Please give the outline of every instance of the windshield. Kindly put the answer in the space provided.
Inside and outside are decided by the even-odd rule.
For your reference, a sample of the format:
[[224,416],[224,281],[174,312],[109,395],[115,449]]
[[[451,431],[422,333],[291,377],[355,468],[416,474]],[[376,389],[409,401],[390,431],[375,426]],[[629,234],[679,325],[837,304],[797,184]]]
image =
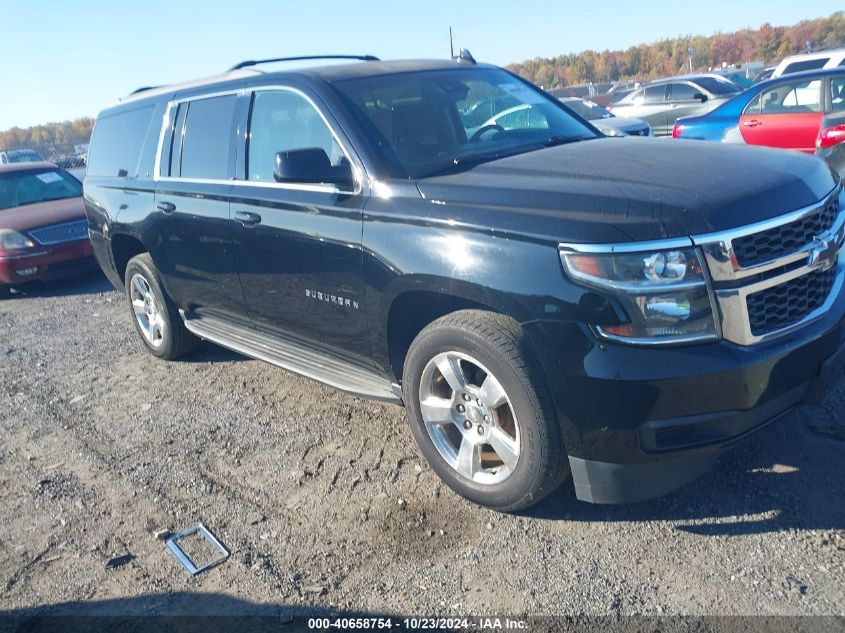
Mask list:
[[37,153],[31,150],[22,150],[18,151],[7,151],[7,158],[10,163],[40,162],[44,160]]
[[0,174],[0,210],[48,201],[77,197],[82,196],[82,186],[80,182],[68,174],[59,170],[48,168],[33,170],[13,171]]
[[592,101],[580,99],[563,99],[562,102],[568,107],[587,120],[595,120],[614,117],[614,115],[602,107]]
[[373,148],[393,177],[416,178],[555,144],[598,137],[596,132],[575,118],[554,99],[531,85],[502,70],[490,68],[458,68],[447,70],[392,74],[339,81],[333,84],[373,143]]
[[699,77],[692,81],[713,95],[731,95],[740,92],[741,88],[729,80],[727,79],[718,79],[711,77]]

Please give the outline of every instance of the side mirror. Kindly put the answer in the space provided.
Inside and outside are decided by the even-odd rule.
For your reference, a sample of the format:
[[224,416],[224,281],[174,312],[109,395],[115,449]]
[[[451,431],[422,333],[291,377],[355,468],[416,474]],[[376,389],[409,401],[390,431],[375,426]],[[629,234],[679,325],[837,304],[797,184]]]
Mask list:
[[707,101],[708,100],[708,96],[707,95],[700,92],[696,92],[693,96],[693,98],[698,100],[703,103]]
[[306,148],[275,153],[274,178],[277,183],[330,184],[350,188],[354,188],[354,180],[351,165],[345,160],[339,165],[333,166],[325,150],[318,148]]

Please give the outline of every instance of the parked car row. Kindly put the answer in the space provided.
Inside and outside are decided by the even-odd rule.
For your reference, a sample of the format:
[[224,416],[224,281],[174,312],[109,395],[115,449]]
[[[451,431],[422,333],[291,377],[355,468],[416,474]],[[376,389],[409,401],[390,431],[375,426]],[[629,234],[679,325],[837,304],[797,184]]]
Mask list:
[[735,96],[705,115],[679,118],[673,128],[672,136],[676,138],[756,145],[795,150],[820,156],[841,174],[845,175],[845,66],[836,68],[789,73],[756,85],[744,92]]
[[648,84],[631,93],[610,109],[615,115],[642,119],[652,127],[655,136],[670,136],[676,118],[682,116],[703,113],[716,108],[732,97],[741,92],[741,88],[729,80],[717,74],[703,74],[682,76],[659,80]]

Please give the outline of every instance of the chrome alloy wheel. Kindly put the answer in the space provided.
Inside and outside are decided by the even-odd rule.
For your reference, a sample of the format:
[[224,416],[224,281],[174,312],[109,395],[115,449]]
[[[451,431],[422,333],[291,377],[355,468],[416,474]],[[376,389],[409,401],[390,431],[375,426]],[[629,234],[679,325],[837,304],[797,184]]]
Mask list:
[[428,434],[442,458],[461,476],[478,484],[497,484],[506,480],[516,468],[520,454],[520,439],[519,426],[511,402],[499,380],[477,360],[463,353],[448,351],[437,355],[429,361],[422,373],[419,391],[421,413]]
[[130,297],[134,313],[139,326],[148,343],[154,347],[162,346],[165,327],[164,319],[160,311],[149,283],[141,274],[135,273],[130,280]]

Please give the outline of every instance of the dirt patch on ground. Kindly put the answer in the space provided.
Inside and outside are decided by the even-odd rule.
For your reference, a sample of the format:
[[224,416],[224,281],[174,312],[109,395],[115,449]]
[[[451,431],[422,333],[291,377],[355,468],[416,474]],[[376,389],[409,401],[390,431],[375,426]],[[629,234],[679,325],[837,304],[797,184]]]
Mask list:
[[[500,515],[469,504],[442,485],[418,454],[400,407],[367,402],[209,345],[187,361],[168,363],[151,358],[136,339],[123,299],[98,274],[69,282],[41,286],[0,303],[0,504],[0,592],[4,609],[78,603],[115,605],[121,612],[214,611],[297,605],[346,608],[375,613],[527,613],[842,614],[845,609],[845,427],[842,416],[845,394],[841,389],[826,407],[799,409],[724,457],[714,470],[677,493],[652,502],[626,507],[597,507],[578,503],[567,486],[525,516]],[[180,529],[201,520],[233,551],[229,560],[204,575],[190,578],[154,536],[156,531]],[[124,563],[112,568],[107,561],[128,555]]]

